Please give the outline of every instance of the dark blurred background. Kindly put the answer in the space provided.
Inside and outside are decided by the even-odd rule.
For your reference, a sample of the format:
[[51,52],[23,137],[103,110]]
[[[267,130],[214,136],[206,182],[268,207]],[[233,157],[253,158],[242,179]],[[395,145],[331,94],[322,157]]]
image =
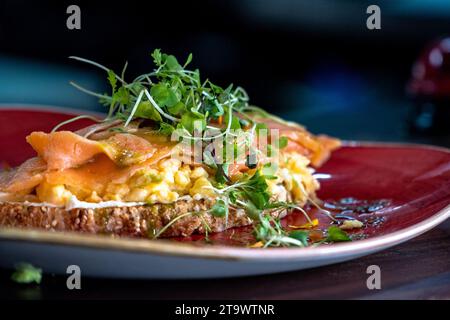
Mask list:
[[[253,103],[291,120],[299,121],[315,132],[323,132],[347,139],[368,140],[415,141],[450,146],[450,141],[445,129],[437,134],[431,130],[408,130],[408,118],[429,126],[427,115],[410,114],[416,104],[433,105],[436,101],[407,95],[406,88],[414,62],[429,43],[450,33],[450,0],[384,0],[380,1],[320,0],[310,1],[290,0],[168,1],[42,1],[0,0],[0,104],[19,103],[62,106],[79,109],[102,111],[96,100],[70,86],[68,81],[73,80],[95,91],[107,91],[106,75],[93,67],[68,59],[71,54],[94,60],[119,71],[125,62],[130,62],[127,74],[130,78],[153,69],[150,53],[155,47],[174,54],[184,60],[190,51],[194,54],[193,66],[200,68],[202,75],[224,86],[231,83],[245,87]],[[66,9],[71,3],[81,7],[81,30],[67,30],[66,25]],[[368,30],[366,26],[366,8],[371,4],[377,4],[381,9],[381,30]],[[440,108],[447,103],[445,98],[441,101]],[[450,122],[445,119],[444,128]]]

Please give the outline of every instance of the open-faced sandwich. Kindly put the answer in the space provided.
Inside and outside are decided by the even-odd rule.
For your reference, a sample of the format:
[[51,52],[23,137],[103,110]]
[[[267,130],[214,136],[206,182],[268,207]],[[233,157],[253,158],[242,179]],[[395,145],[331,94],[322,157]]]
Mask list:
[[[276,229],[277,221],[293,209],[301,210],[307,202],[317,205],[315,193],[320,185],[313,175],[314,167],[320,166],[340,144],[338,140],[324,136],[314,136],[299,125],[284,121],[248,103],[248,96],[242,88],[230,86],[224,89],[208,81],[200,81],[199,71],[186,70],[192,56],[182,66],[175,57],[155,50],[152,55],[156,69],[129,82],[124,78],[125,68],[121,74],[85,59],[74,58],[100,67],[107,72],[112,94],[96,94],[75,84],[81,90],[99,97],[101,102],[110,108],[105,120],[93,119],[99,123],[75,132],[61,130],[67,122],[62,123],[50,133],[33,132],[26,138],[37,154],[17,168],[0,173],[0,225],[6,226],[151,238],[190,235],[194,233],[220,232],[228,228],[253,224],[258,241],[278,245],[302,245],[301,241],[284,236]],[[70,119],[92,118],[86,115]]]

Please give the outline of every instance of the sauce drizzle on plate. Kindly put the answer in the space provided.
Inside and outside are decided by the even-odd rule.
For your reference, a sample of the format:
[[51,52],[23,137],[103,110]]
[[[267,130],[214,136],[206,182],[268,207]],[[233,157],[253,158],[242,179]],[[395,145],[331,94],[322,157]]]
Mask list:
[[[303,214],[299,211],[295,210],[280,221],[286,230],[305,230],[310,232],[309,241],[316,242],[324,239],[327,228],[334,224],[338,226],[346,220],[356,220],[360,221],[365,225],[361,228],[357,228],[350,230],[346,230],[353,240],[358,240],[370,237],[373,233],[373,229],[380,227],[388,218],[388,215],[383,214],[383,210],[389,207],[392,202],[387,199],[377,199],[371,200],[359,199],[352,197],[347,197],[339,199],[328,199],[321,204],[322,208],[327,210],[338,220],[339,224],[333,223],[329,217],[318,209],[309,204],[305,209],[312,220],[318,219],[317,225],[308,226],[308,222]],[[233,228],[220,233],[209,234],[208,237],[201,235],[193,235],[189,237],[176,237],[171,239],[175,241],[189,242],[201,245],[208,244],[233,246],[248,247],[255,243],[256,241],[253,235],[253,226],[247,226],[245,227]]]

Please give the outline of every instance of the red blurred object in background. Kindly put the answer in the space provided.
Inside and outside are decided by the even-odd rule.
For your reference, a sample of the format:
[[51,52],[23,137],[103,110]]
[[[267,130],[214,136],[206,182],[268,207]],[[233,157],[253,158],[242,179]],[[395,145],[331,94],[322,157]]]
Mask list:
[[444,38],[434,42],[427,46],[414,65],[412,71],[412,77],[407,87],[407,91],[415,99],[415,106],[411,113],[410,126],[413,132],[417,132],[435,134],[446,134],[450,133],[450,38]]

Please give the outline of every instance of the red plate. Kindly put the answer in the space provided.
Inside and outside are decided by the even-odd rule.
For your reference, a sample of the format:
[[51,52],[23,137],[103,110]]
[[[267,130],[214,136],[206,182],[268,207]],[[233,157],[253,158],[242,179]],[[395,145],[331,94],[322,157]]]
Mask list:
[[[363,144],[351,143],[333,153],[331,159],[316,173],[321,183],[319,198],[329,204],[349,197],[369,202],[358,209],[358,203],[348,205],[343,215],[355,217],[365,222],[368,227],[356,233],[363,238],[389,234],[417,224],[431,217],[450,204],[450,153],[447,149],[425,146],[398,144]],[[25,138],[30,132],[38,130],[49,131],[57,124],[69,118],[73,117],[75,113],[65,112],[51,108],[36,109],[19,108],[11,109],[1,108],[0,113],[0,163],[4,166],[15,166],[34,155],[32,148],[26,143]],[[252,242],[251,228],[237,228],[209,236],[209,241],[215,244],[242,246]],[[284,225],[300,225],[306,222],[300,213],[293,213],[283,221]],[[89,120],[81,120],[64,127],[70,130],[78,129],[93,123]],[[316,210],[310,209],[309,213],[320,218],[321,224],[326,227],[329,221],[323,216],[317,214]],[[176,240],[202,242],[204,238],[200,235]]]

